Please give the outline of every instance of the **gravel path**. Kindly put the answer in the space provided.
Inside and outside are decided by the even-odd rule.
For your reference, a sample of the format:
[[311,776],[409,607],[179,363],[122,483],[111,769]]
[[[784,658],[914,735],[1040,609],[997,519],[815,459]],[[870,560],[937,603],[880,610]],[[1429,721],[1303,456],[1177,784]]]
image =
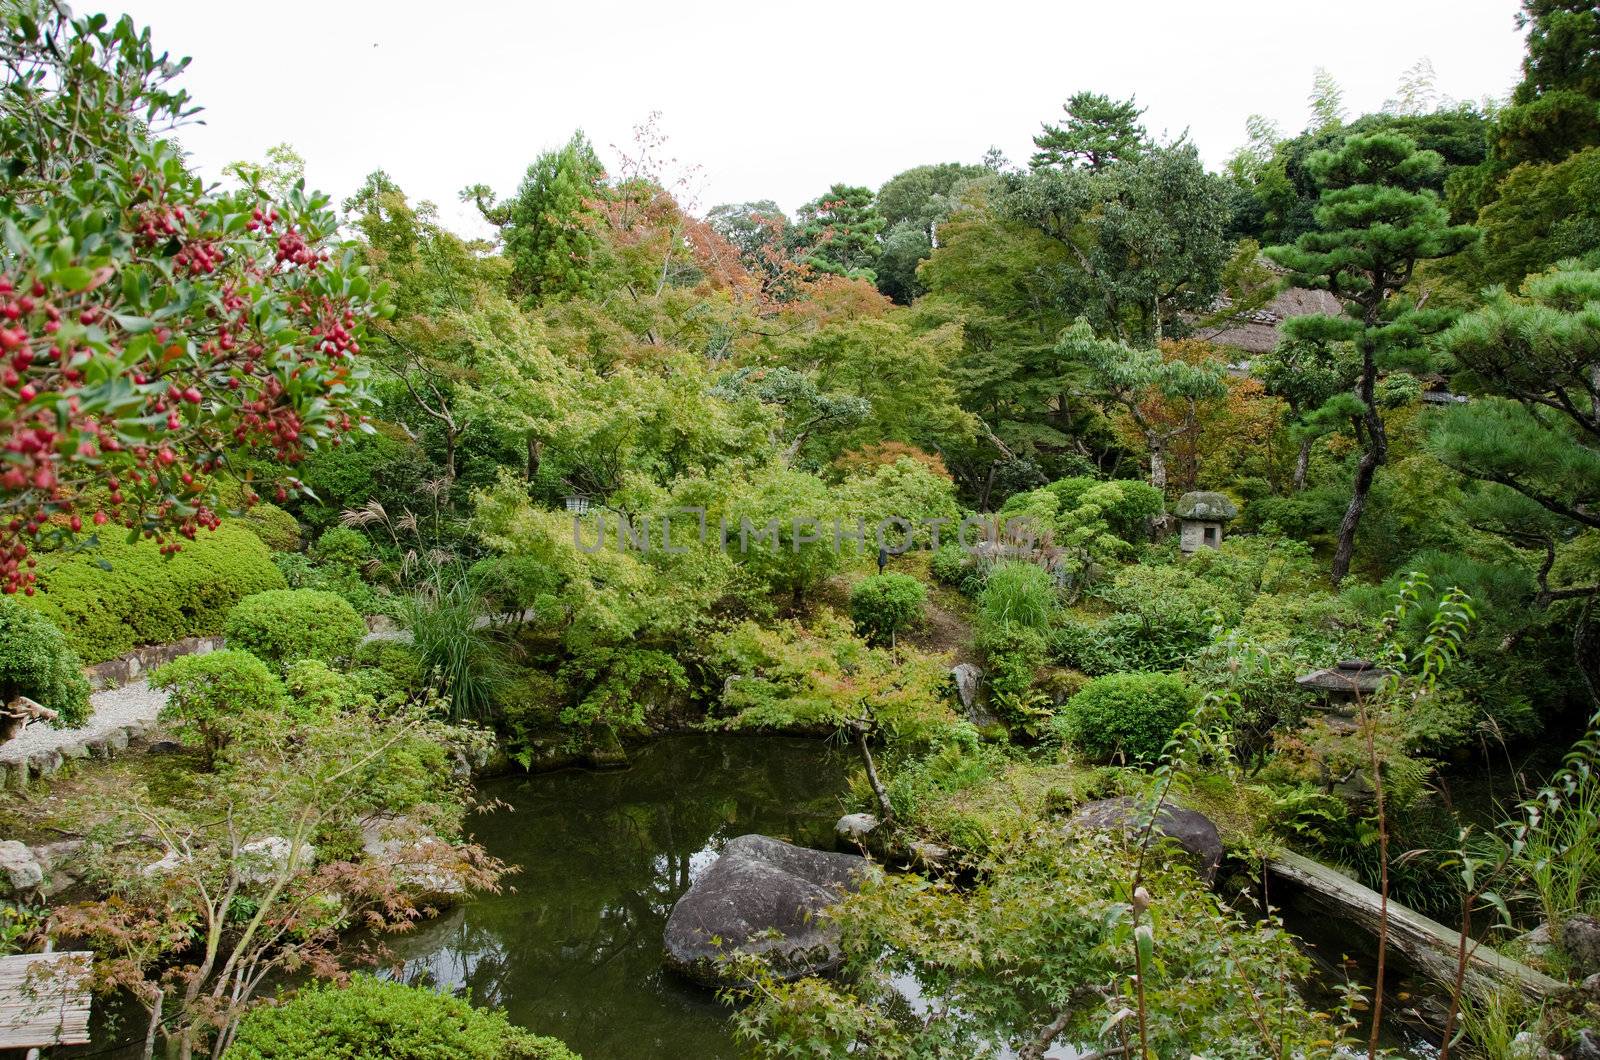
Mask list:
[[103,741],[117,730],[146,729],[153,723],[167,699],[167,693],[150,689],[144,680],[95,693],[91,697],[92,716],[84,726],[72,729],[56,729],[41,721],[30,724],[17,737],[0,745],[0,765],[12,764],[53,751],[62,752],[69,748],[80,748]]

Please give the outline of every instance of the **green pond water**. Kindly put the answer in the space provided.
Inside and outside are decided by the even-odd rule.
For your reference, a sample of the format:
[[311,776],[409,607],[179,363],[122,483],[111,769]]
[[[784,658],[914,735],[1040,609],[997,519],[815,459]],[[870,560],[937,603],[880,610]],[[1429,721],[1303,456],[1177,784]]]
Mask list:
[[740,1056],[727,1030],[728,1011],[707,991],[679,980],[661,966],[662,932],[673,904],[729,838],[754,831],[806,845],[829,846],[840,809],[849,760],[818,740],[676,736],[660,739],[638,750],[627,769],[603,772],[573,770],[486,782],[479,795],[510,806],[474,818],[469,829],[491,854],[520,869],[506,893],[478,898],[391,944],[411,976],[423,976],[444,987],[469,987],[476,1002],[503,1007],[517,1024],[562,1039],[588,1059],[715,1060]]

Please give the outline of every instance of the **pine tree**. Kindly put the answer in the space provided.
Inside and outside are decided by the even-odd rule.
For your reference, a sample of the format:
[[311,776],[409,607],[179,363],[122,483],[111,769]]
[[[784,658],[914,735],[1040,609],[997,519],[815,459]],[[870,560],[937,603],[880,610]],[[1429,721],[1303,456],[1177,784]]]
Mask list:
[[1471,478],[1505,487],[1580,527],[1600,529],[1600,271],[1561,270],[1528,279],[1519,298],[1497,289],[1483,308],[1462,319],[1445,335],[1445,346],[1454,359],[1460,383],[1483,391],[1488,395],[1446,413],[1431,436],[1431,448],[1443,462]]
[[1146,132],[1138,120],[1145,110],[1137,107],[1133,98],[1123,101],[1115,101],[1104,95],[1084,91],[1074,94],[1063,107],[1068,117],[1064,127],[1043,123],[1041,134],[1034,137],[1034,144],[1040,150],[1030,159],[1033,169],[1079,166],[1097,172],[1114,162],[1132,159],[1141,154],[1147,142]]
[[1361,452],[1350,501],[1340,525],[1331,575],[1336,584],[1349,572],[1359,523],[1377,470],[1387,459],[1388,441],[1376,394],[1380,372],[1415,361],[1422,338],[1449,323],[1444,312],[1420,309],[1401,293],[1419,261],[1445,257],[1464,249],[1478,237],[1475,228],[1450,225],[1448,214],[1431,187],[1444,163],[1438,153],[1418,150],[1411,140],[1392,132],[1350,137],[1338,150],[1317,152],[1307,166],[1322,192],[1314,214],[1317,228],[1301,236],[1294,245],[1269,248],[1267,255],[1294,272],[1297,284],[1326,288],[1345,304],[1345,316],[1305,316],[1284,323],[1287,337],[1314,343],[1350,342],[1361,360],[1355,395],[1359,404],[1350,422]]
[[602,242],[597,232],[598,216],[591,204],[605,194],[605,171],[588,140],[580,129],[563,148],[542,154],[529,168],[515,197],[496,206],[493,193],[481,184],[464,190],[462,198],[476,202],[484,217],[501,230],[505,254],[512,264],[509,295],[531,305],[594,293],[597,280],[595,259]]
[[1557,162],[1577,150],[1600,143],[1600,31],[1600,11],[1591,0],[1525,0],[1517,24],[1527,30],[1527,53],[1523,62],[1524,77],[1512,94],[1512,104],[1500,115],[1495,144],[1496,160],[1507,169],[1523,162]]
[[826,194],[800,208],[799,215],[804,262],[819,271],[838,275],[875,281],[875,266],[882,252],[878,237],[886,225],[875,204],[870,188],[835,183]]
[[1518,298],[1497,288],[1484,307],[1461,319],[1444,337],[1444,346],[1455,362],[1457,385],[1481,392],[1472,402],[1452,408],[1433,426],[1428,448],[1443,463],[1480,484],[1468,511],[1473,525],[1533,553],[1534,610],[1543,611],[1559,600],[1583,600],[1572,639],[1574,662],[1593,695],[1600,695],[1600,640],[1595,637],[1593,600],[1600,595],[1600,565],[1595,564],[1595,532],[1600,529],[1600,271],[1580,270],[1568,267],[1527,279]]

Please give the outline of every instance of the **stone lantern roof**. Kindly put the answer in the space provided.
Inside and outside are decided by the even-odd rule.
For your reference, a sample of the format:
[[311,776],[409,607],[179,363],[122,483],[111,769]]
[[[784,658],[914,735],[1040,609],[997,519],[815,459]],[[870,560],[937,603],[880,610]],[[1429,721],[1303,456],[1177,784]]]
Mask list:
[[1348,695],[1376,693],[1393,671],[1380,667],[1366,659],[1347,659],[1339,662],[1336,666],[1316,671],[1296,678],[1296,684],[1305,688]]
[[1207,491],[1197,491],[1183,494],[1177,503],[1173,513],[1180,519],[1206,521],[1225,521],[1233,519],[1239,513],[1234,504],[1222,493]]

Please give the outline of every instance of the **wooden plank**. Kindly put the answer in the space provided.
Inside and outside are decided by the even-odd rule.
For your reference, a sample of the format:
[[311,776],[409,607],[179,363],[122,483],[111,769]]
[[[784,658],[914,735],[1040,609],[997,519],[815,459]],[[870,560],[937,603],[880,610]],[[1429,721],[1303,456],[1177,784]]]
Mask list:
[[17,955],[0,958],[0,1050],[88,1043],[91,1004],[90,981],[93,953],[88,950]]
[[[1284,852],[1267,861],[1268,871],[1305,889],[1318,904],[1355,923],[1376,936],[1380,921],[1381,895],[1333,869],[1296,853]],[[1454,980],[1458,959],[1459,933],[1391,899],[1387,905],[1389,943],[1420,971],[1448,987]],[[1487,945],[1469,940],[1469,961],[1465,987],[1479,997],[1508,984],[1514,986],[1535,1002],[1565,988],[1565,984],[1501,954]]]

